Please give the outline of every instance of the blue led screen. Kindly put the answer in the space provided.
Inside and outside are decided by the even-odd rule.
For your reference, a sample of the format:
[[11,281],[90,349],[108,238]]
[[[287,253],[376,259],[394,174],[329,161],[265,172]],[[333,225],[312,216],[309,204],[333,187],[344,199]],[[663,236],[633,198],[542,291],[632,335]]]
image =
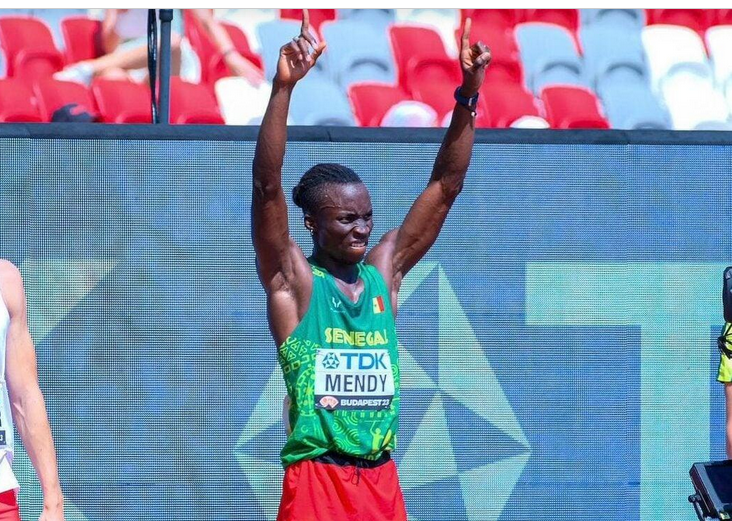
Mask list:
[[[715,145],[531,144],[476,144],[468,178],[436,245],[403,283],[397,324],[402,346],[402,421],[395,455],[411,519],[490,521],[609,519],[687,521],[697,518],[685,498],[694,491],[687,474],[692,462],[724,458],[723,388],[716,381],[716,337],[723,323],[720,294],[723,268],[732,263],[729,237],[732,147]],[[4,138],[0,187],[0,255],[18,264],[24,276],[41,380],[53,429],[69,520],[272,520],[276,515],[283,472],[277,457],[286,437],[280,416],[284,388],[265,318],[264,296],[255,274],[249,214],[253,141],[214,141]],[[357,171],[371,190],[375,216],[374,240],[398,224],[429,177],[439,143],[297,142],[289,144],[283,176],[287,193],[306,169],[317,162],[342,162]],[[21,482],[21,507],[28,520],[39,514],[41,493],[26,453],[18,447],[14,468]],[[290,231],[308,254],[310,249],[299,211],[291,205]]]

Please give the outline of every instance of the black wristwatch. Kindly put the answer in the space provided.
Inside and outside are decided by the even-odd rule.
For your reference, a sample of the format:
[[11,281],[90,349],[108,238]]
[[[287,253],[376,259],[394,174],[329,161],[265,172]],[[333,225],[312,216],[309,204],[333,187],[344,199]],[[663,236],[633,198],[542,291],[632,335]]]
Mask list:
[[479,93],[477,93],[471,97],[465,97],[460,94],[461,87],[459,85],[454,92],[454,97],[457,103],[469,109],[474,117],[476,112]]

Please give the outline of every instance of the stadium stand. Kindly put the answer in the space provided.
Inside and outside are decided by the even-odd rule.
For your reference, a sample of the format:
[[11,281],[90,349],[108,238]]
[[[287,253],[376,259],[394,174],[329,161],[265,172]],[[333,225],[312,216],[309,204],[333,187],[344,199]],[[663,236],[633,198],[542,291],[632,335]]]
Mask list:
[[449,57],[442,39],[436,30],[426,26],[407,24],[395,24],[388,29],[397,71],[398,84],[409,93],[413,84],[428,80],[433,73],[439,75],[446,72],[453,79],[460,79],[459,63],[453,58]]
[[0,80],[0,122],[43,122],[35,100],[30,89],[23,81],[16,79],[9,78]]
[[[257,27],[257,37],[259,41],[259,46],[261,50],[261,55],[264,66],[265,78],[270,80],[274,77],[280,48],[286,43],[290,42],[295,35],[299,34],[300,28],[300,23],[293,20],[281,20],[277,19],[261,23]],[[312,71],[317,73],[317,69]]]
[[107,123],[151,123],[150,100],[150,91],[148,86],[125,80],[112,80],[96,78],[93,82],[91,88],[100,113],[101,121]]
[[439,124],[438,113],[431,107],[423,103],[416,101],[409,100],[402,101],[390,107],[381,120],[380,126],[385,127],[433,127]]
[[706,43],[712,63],[715,77],[717,84],[722,87],[728,86],[732,77],[732,25],[722,25],[709,28],[706,33]]
[[[486,71],[486,81],[490,82],[501,81],[512,83],[523,83],[524,75],[518,46],[512,29],[482,22],[472,22],[471,38],[481,41],[490,47],[492,55],[490,67]],[[456,28],[455,33],[455,41],[459,43],[462,33],[461,28]]]
[[431,27],[440,35],[448,55],[454,59],[458,56],[459,47],[453,36],[455,28],[459,26],[460,14],[458,9],[398,9],[396,21],[400,23],[420,25]]
[[215,85],[215,93],[221,112],[226,124],[233,125],[256,125],[260,124],[270,97],[271,85],[266,82],[256,87],[242,77],[226,77],[218,80]]
[[29,17],[1,17],[0,22],[0,44],[5,56],[7,76],[17,78],[31,82],[37,78],[47,77],[60,70],[63,66],[64,62],[62,54],[56,48],[51,31],[47,24],[41,20]]
[[591,128],[608,129],[610,125],[600,112],[600,105],[598,100],[592,92],[585,88],[570,86],[545,87],[541,93],[541,98],[545,103],[547,118],[552,128],[560,129],[581,128]]
[[627,32],[614,26],[595,24],[582,29],[580,33],[580,41],[583,49],[585,74],[590,84],[598,91],[601,85],[607,84],[648,83],[648,72],[644,56],[643,46],[639,32]]
[[460,25],[462,26],[469,16],[474,24],[481,25],[492,26],[506,30],[512,30],[516,24],[524,21],[524,10],[520,9],[462,9],[461,14]]
[[290,108],[290,116],[294,125],[329,125],[352,126],[356,123],[347,97],[335,82],[322,75],[321,76],[307,77],[298,84],[298,88],[293,91]]
[[405,92],[399,87],[385,84],[369,83],[361,83],[351,85],[348,90],[349,98],[353,107],[356,121],[359,126],[370,127],[376,127],[380,126],[382,119],[392,106],[409,99]]
[[[325,22],[335,20],[336,16],[336,9],[308,9],[309,15],[310,25],[316,36],[320,36],[320,27]],[[292,20],[299,24],[302,18],[302,13],[301,9],[280,9],[280,18],[283,20]]]
[[527,87],[534,92],[538,94],[544,85],[559,84],[584,85],[582,60],[577,50],[573,36],[567,28],[561,26],[540,22],[529,22],[519,24],[514,28],[525,72]]
[[579,23],[578,9],[529,9],[525,11],[524,22],[541,22],[559,26],[567,29],[573,37],[577,34]]
[[48,122],[52,120],[53,115],[56,111],[64,106],[74,104],[78,107],[78,110],[82,110],[97,118],[98,116],[95,103],[90,91],[83,85],[73,82],[62,81],[51,78],[43,78],[36,81],[33,88],[38,104],[38,108],[43,121]]
[[613,27],[630,31],[640,31],[645,24],[645,13],[643,9],[580,9],[580,18],[582,27],[588,27],[593,25]]
[[101,21],[81,16],[75,16],[63,19],[60,24],[62,31],[65,48],[65,52],[66,64],[71,64],[84,60],[95,59],[102,55],[101,30]]
[[710,10],[700,9],[648,9],[646,21],[647,25],[654,25],[658,24],[680,26],[686,27],[696,32],[703,37],[704,32],[715,22],[714,12]]
[[[465,18],[472,17],[472,41],[481,40],[491,47],[493,56],[479,105],[476,126],[499,128],[519,126],[563,128],[587,125],[591,128],[615,128],[728,129],[732,107],[732,10],[728,9],[316,9],[309,12],[316,38],[327,40],[328,48],[309,79],[317,88],[304,85],[301,91],[315,97],[308,104],[299,93],[292,106],[292,124],[394,125],[446,125],[453,107],[452,92],[462,76],[456,58]],[[95,82],[91,89],[50,80],[52,74],[67,65],[101,56],[99,10],[0,10],[0,78],[19,80],[4,83],[3,120],[49,121],[55,108],[72,102],[104,123],[149,121],[149,96],[145,86],[128,82]],[[231,77],[222,57],[196,19],[184,12],[185,32],[201,64],[201,82],[208,94],[194,85],[173,82],[201,103],[200,107],[176,104],[176,123],[201,121],[231,124],[259,124],[269,96],[269,85],[257,86]],[[300,11],[291,9],[220,9],[215,11],[239,53],[263,70],[267,79],[274,77],[279,49],[300,31]],[[584,108],[575,114],[563,105],[564,96],[577,96]],[[206,116],[195,114],[194,108],[205,108]],[[117,100],[122,93],[130,99]]]
[[[327,61],[326,68],[331,79],[340,85],[343,90],[347,89],[349,85],[356,82],[371,81],[392,83],[396,80],[391,51],[386,35],[386,27],[375,26],[357,21],[351,20],[324,22],[321,28],[324,38],[329,45],[327,52],[322,55],[321,60]],[[352,41],[370,42],[364,46],[353,46]]]
[[692,68],[702,73],[706,69],[706,73],[711,73],[703,41],[695,31],[687,27],[681,26],[659,24],[645,27],[642,33],[642,39],[645,51],[648,58],[652,86],[656,89],[660,89],[660,83],[669,75],[675,73],[678,69]]
[[715,87],[711,78],[705,70],[682,69],[665,79],[661,87],[661,92],[665,103],[669,110],[673,123],[674,128],[678,130],[697,130],[726,128],[726,123],[729,118],[729,111],[724,97]]
[[[198,56],[201,63],[201,81],[213,85],[219,79],[231,75],[222,55],[206,33],[199,20],[188,12],[184,11],[185,31],[187,37]],[[235,49],[245,58],[262,70],[262,59],[252,51],[246,34],[238,26],[224,21],[222,24],[231,39]]]
[[[479,101],[478,114],[476,125],[481,127],[506,128],[513,126],[530,126],[534,128],[544,128],[550,126],[541,115],[540,105],[534,96],[518,84],[489,83],[484,85]],[[520,120],[523,124],[516,125]],[[534,125],[528,125],[530,121]]]
[[612,128],[633,130],[638,129],[649,129],[666,130],[671,128],[670,118],[667,112],[652,93],[649,87],[643,83],[633,82],[624,83],[620,82],[605,82],[598,90]]
[[202,84],[194,84],[186,82],[177,77],[171,77],[170,104],[170,121],[174,124],[224,124],[225,122],[221,115],[215,99],[209,88]]

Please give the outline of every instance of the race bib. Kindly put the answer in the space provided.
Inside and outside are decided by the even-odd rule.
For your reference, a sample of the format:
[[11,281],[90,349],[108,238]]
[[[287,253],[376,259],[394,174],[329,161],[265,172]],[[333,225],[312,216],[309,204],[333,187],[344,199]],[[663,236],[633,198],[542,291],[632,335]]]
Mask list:
[[394,395],[394,382],[391,362],[388,350],[384,349],[317,349],[315,365],[315,407],[331,410],[340,409],[389,409]]

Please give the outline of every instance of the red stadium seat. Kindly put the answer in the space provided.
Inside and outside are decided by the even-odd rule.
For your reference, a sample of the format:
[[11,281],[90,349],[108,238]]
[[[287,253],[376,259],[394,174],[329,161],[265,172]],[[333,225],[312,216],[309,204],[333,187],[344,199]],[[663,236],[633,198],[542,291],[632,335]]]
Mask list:
[[409,60],[407,64],[407,69],[405,77],[405,82],[403,86],[406,92],[413,94],[421,85],[447,82],[452,85],[458,85],[462,80],[462,76],[459,65],[455,59],[445,57],[441,58],[437,57],[416,57]]
[[112,80],[97,78],[92,82],[92,91],[98,107],[102,122],[109,123],[152,123],[150,104],[150,91],[148,86],[124,80]]
[[606,129],[610,128],[608,121],[601,115],[599,101],[593,92],[581,87],[574,87],[565,86],[561,87],[547,87],[541,90],[541,98],[545,106],[548,121],[552,128],[568,129],[573,128],[587,128]]
[[528,9],[526,12],[525,22],[539,22],[550,23],[564,27],[570,31],[577,40],[577,32],[579,25],[579,13],[577,9]]
[[[224,58],[202,26],[200,21],[187,10],[184,10],[185,29],[186,35],[201,61],[201,81],[213,85],[217,80],[232,75],[225,63]],[[262,70],[262,62],[261,57],[254,53],[251,49],[247,38],[243,31],[236,25],[226,22],[221,22],[230,37],[235,48],[240,54]]]
[[474,28],[476,24],[483,26],[493,27],[499,29],[512,29],[516,24],[524,21],[525,14],[523,9],[461,9],[461,28],[464,24],[466,18],[470,17]]
[[[336,9],[308,9],[310,26],[317,34],[316,36],[320,37],[320,27],[323,22],[328,21],[336,20]],[[280,19],[295,20],[299,22],[302,20],[302,9],[280,9]]]
[[711,25],[732,25],[732,9],[718,9],[714,11],[713,20]]
[[6,58],[7,76],[20,78],[24,80],[31,81],[37,78],[47,77],[62,69],[64,64],[63,56],[56,48],[49,28],[43,21],[29,17],[0,17],[0,43]]
[[102,55],[101,28],[103,22],[81,16],[64,18],[61,22],[61,27],[65,44],[65,55],[67,64],[71,64],[80,61],[94,59]]
[[456,84],[452,81],[443,81],[441,82],[428,82],[419,84],[414,91],[414,100],[422,102],[432,107],[437,113],[438,117],[438,121],[442,121],[447,114],[452,111],[455,105],[454,92]]
[[77,104],[80,109],[96,117],[98,116],[92,95],[86,87],[78,83],[72,82],[55,80],[51,78],[44,78],[36,81],[33,89],[37,99],[40,113],[44,121],[51,121],[54,112],[65,105],[73,104]]
[[401,88],[390,85],[378,83],[357,83],[351,85],[348,89],[348,94],[353,110],[357,124],[362,127],[376,127],[380,126],[381,120],[390,108],[398,103],[409,99],[407,95],[403,92]]
[[477,126],[496,128],[508,128],[518,119],[525,116],[531,116],[542,117],[537,102],[532,94],[525,90],[522,84],[501,82],[497,83],[490,82],[483,85],[479,101]]
[[0,122],[43,122],[37,107],[35,99],[30,89],[25,82],[17,79],[2,79],[0,82]]
[[251,48],[247,37],[243,30],[237,25],[227,22],[221,22],[231,39],[234,46],[240,54],[249,60],[261,70],[263,70],[262,58],[254,52]]
[[[471,42],[481,41],[491,49],[491,64],[486,70],[485,81],[490,82],[506,81],[513,83],[520,83],[524,81],[523,69],[520,59],[520,54],[513,30],[480,23],[473,22],[470,37]],[[459,49],[462,33],[462,28],[458,28],[455,33]]]
[[419,68],[419,61],[425,61],[432,65],[439,62],[451,62],[454,69],[460,74],[459,65],[456,61],[448,56],[440,35],[433,29],[421,26],[399,25],[391,25],[388,30],[397,69],[398,84],[408,90],[410,74]]
[[225,124],[220,112],[216,100],[210,90],[204,85],[185,82],[178,77],[171,77],[170,114],[170,123],[175,124]]
[[407,77],[407,91],[411,93],[414,100],[423,102],[437,111],[438,121],[442,121],[445,115],[453,109],[455,103],[453,95],[455,87],[461,83],[462,79],[459,67],[455,65],[456,60],[449,58],[419,58],[409,61]]
[[713,10],[699,9],[646,9],[646,13],[647,25],[662,24],[679,25],[688,27],[700,34],[703,40],[704,33],[709,26],[715,23],[715,14]]

